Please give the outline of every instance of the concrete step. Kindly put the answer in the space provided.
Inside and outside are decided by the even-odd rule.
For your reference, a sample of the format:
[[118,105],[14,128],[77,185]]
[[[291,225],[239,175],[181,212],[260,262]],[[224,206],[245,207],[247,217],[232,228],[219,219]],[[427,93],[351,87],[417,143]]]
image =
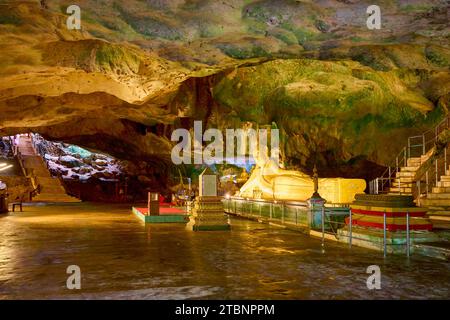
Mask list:
[[82,201],[74,197],[72,197],[66,194],[60,194],[46,193],[42,193],[37,196],[33,198],[33,202],[80,202]]
[[450,219],[450,210],[443,210],[439,211],[430,211],[426,214],[429,216],[442,216],[449,217]]
[[407,160],[407,166],[410,167],[416,166],[420,166],[421,162],[421,158],[419,157],[413,157],[408,159]]
[[432,189],[432,193],[450,193],[450,187],[433,187]]
[[22,158],[27,159],[32,159],[36,161],[42,162],[44,161],[40,161],[43,159],[38,155],[34,154],[32,155],[27,155]]
[[40,188],[41,193],[59,194],[66,194],[65,189],[61,186],[41,186],[41,190]]
[[46,166],[45,165],[40,158],[41,157],[37,157],[33,156],[34,157],[24,157],[23,159],[24,167],[27,168],[45,168],[46,170]]
[[446,181],[441,181],[437,182],[437,187],[450,187],[450,182]]
[[[432,223],[434,228],[438,227],[448,229],[449,227],[450,220],[450,216],[446,215],[432,214],[428,216],[428,218]],[[446,224],[445,225],[445,227],[442,226],[442,223]]]
[[82,201],[76,200],[58,199],[48,199],[36,200],[34,198],[32,202],[39,203],[79,203]]
[[404,187],[406,188],[402,187],[401,188],[395,187],[391,187],[390,189],[389,187],[389,192],[392,193],[408,193],[408,194],[412,193],[412,188]]
[[442,206],[429,206],[426,208],[430,211],[428,212],[437,211],[449,211],[450,209],[450,207]]
[[24,156],[31,156],[35,155],[35,154],[34,150],[30,149],[31,150],[22,150],[24,149],[18,151],[22,154],[22,156],[26,157]]
[[50,194],[47,196],[41,196],[35,197],[31,200],[34,202],[63,202],[67,201],[69,202],[78,201],[78,199],[70,197],[54,196],[56,195],[49,196]]
[[427,199],[449,199],[449,204],[450,202],[450,193],[429,193],[427,197]]
[[396,178],[409,177],[413,178],[415,174],[415,172],[403,171],[401,171],[396,173]]
[[37,181],[42,185],[53,186],[61,186],[61,182],[56,178],[54,178],[50,176],[51,177],[37,177]]
[[402,172],[416,172],[418,170],[419,166],[408,166],[406,167],[401,167],[400,170]]
[[[50,193],[61,193],[63,191],[65,194],[64,190],[65,190],[63,186],[44,185],[43,185],[40,185],[41,191],[41,192]],[[48,192],[45,190],[54,190],[57,192]]]
[[391,186],[397,186],[395,187],[401,186],[399,187],[405,186],[409,187],[413,185],[414,184],[414,180],[413,182],[412,178],[397,178],[393,180],[393,185]]
[[72,198],[72,197],[64,193],[49,193],[43,192],[36,196],[35,198],[59,198],[57,199],[66,198]]
[[38,178],[52,178],[51,174],[47,171],[37,171],[39,172],[34,171],[34,176]]
[[421,206],[424,207],[450,207],[450,199],[430,199],[426,198],[421,200]]

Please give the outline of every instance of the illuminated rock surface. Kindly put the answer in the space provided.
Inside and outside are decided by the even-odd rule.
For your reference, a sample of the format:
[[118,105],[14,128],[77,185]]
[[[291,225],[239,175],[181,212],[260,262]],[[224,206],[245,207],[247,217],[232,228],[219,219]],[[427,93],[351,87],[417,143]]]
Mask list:
[[[42,134],[45,138],[70,143],[129,161],[129,168],[136,172],[152,167],[159,189],[163,189],[172,168],[170,135],[175,127],[191,128],[194,120],[202,120],[205,128],[240,128],[249,123],[280,128],[281,159],[297,184],[301,178],[310,189],[309,178],[292,172],[310,173],[316,163],[321,177],[374,178],[399,151],[407,137],[431,128],[449,110],[450,96],[448,2],[443,0],[382,1],[382,30],[372,31],[366,28],[366,9],[373,1],[317,1],[179,0],[117,1],[78,0],[82,13],[82,31],[69,31],[66,27],[66,9],[72,0],[48,0],[49,10],[42,9],[36,1],[0,1],[0,136],[31,131]],[[377,252],[327,242],[323,254],[320,242],[302,234],[233,218],[231,232],[191,232],[182,225],[144,227],[130,212],[130,206],[96,205],[85,203],[68,206],[45,206],[25,207],[25,213],[0,217],[0,298],[100,298],[104,299],[131,298],[299,299],[404,298],[449,298],[448,263],[414,256],[408,261],[403,257],[389,256],[385,259]],[[82,292],[68,292],[66,267],[78,263],[82,273]],[[367,266],[376,264],[383,268],[382,290],[366,290]]]
[[240,127],[247,121],[269,124],[275,122],[282,132],[282,155],[287,164],[308,171],[316,161],[322,176],[373,177],[404,144],[405,137],[430,127],[448,108],[450,90],[448,8],[445,1],[383,1],[383,28],[375,31],[367,30],[365,10],[371,1],[239,1],[128,1],[124,2],[83,0],[78,3],[82,10],[82,31],[67,31],[65,9],[72,1],[49,1],[49,10],[42,10],[36,1],[0,1],[0,134],[4,135],[32,130],[43,134],[46,138],[60,140],[109,153],[122,159],[142,159],[165,171],[170,163],[170,132],[180,126],[181,118],[201,120],[209,127],[228,128]]

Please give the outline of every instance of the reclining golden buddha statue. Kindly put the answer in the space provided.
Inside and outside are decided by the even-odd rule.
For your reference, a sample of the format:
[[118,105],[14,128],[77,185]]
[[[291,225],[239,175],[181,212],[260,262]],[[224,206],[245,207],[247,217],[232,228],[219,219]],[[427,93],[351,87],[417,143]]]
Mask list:
[[[267,147],[262,152],[258,151],[254,152],[253,157],[255,161],[255,167],[247,182],[243,185],[237,195],[246,198],[257,198],[279,200],[286,200],[305,201],[311,197],[315,191],[314,182],[311,176],[299,171],[282,169],[274,159],[269,157]],[[364,192],[366,185],[365,180],[361,179],[329,178],[320,178],[318,181],[318,187],[321,197],[327,200],[327,203],[341,204],[353,202],[355,194]]]

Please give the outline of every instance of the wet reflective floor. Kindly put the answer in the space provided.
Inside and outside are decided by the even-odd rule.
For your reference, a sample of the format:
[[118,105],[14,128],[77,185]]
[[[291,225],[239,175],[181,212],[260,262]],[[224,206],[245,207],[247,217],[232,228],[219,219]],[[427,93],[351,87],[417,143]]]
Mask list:
[[[381,253],[354,247],[350,250],[344,245],[327,241],[323,252],[320,240],[295,232],[259,223],[235,218],[231,218],[232,232],[193,232],[178,224],[144,226],[131,212],[129,206],[88,204],[79,204],[25,207],[25,212],[0,217],[0,299],[364,299],[399,299],[450,298],[450,263],[414,255],[409,261],[404,256],[391,256],[384,260]],[[81,269],[81,290],[70,290],[66,288],[66,270],[69,265],[78,265]],[[381,290],[368,290],[366,284],[367,276],[366,270],[369,265],[379,265],[381,269]]]

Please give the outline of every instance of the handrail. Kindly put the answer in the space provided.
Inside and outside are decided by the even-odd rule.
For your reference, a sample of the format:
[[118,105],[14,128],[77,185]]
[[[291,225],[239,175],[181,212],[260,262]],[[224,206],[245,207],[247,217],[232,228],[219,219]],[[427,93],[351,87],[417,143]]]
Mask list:
[[[267,223],[273,223],[288,227],[293,227],[297,230],[308,230],[310,235],[312,231],[315,236],[321,236],[322,243],[322,247],[325,247],[325,239],[342,242],[347,242],[351,249],[355,240],[355,245],[362,246],[367,246],[362,243],[368,243],[370,248],[378,247],[385,257],[390,252],[399,251],[393,248],[402,248],[403,244],[399,244],[388,240],[387,214],[385,209],[383,216],[383,237],[381,243],[372,237],[363,237],[357,234],[353,233],[353,226],[362,218],[357,218],[352,215],[351,208],[339,208],[345,210],[334,210],[326,207],[318,208],[313,208],[309,206],[297,205],[292,205],[290,210],[285,210],[288,206],[283,202],[275,202],[263,199],[249,199],[238,197],[225,197],[223,200],[225,213],[236,215],[249,219],[256,219],[260,222]],[[405,252],[406,256],[410,257],[411,233],[411,218],[408,210],[406,213],[406,235]],[[321,214],[320,221],[315,218],[317,214]],[[325,235],[330,235],[335,238],[325,237]],[[274,209],[278,206],[278,210]]]
[[[384,193],[387,188],[392,185],[392,180],[394,180],[396,175],[400,170],[400,166],[407,166],[407,149],[405,146],[401,151],[396,157],[394,161],[390,163],[381,176],[369,182],[369,190],[371,194],[375,194]],[[380,181],[381,183],[381,189],[380,186]]]
[[[396,157],[388,166],[381,176],[376,178],[369,182],[369,192],[372,194],[389,193],[389,188],[393,186],[393,182],[402,165],[406,167],[410,158],[423,156],[433,148],[440,134],[445,130],[450,128],[450,115],[448,115],[433,128],[425,131],[420,135],[410,136],[407,140],[407,144]],[[401,180],[399,178],[398,193],[401,194],[402,192]],[[420,153],[418,156],[414,151],[418,149],[419,147]],[[416,141],[420,138],[420,142]]]
[[39,183],[37,187],[38,188],[36,188],[29,193],[29,200],[32,201],[32,198],[38,195],[38,193],[39,195],[41,191],[41,187]]
[[25,167],[24,159],[22,153],[20,152],[19,145],[14,145],[13,143],[13,147],[15,148],[15,156],[16,156],[23,173],[26,178],[30,179],[32,185],[35,189],[31,192],[30,193],[30,198],[32,193],[38,189],[40,193],[40,186],[37,182],[36,176],[34,174],[34,170],[31,168],[27,170]]
[[420,206],[422,197],[427,197],[429,193],[432,193],[434,187],[437,187],[439,182],[441,181],[441,177],[446,174],[449,169],[448,158],[450,146],[448,144],[444,149],[442,153],[437,156],[433,161],[432,165],[423,172],[416,176],[415,181],[412,187],[412,192],[415,199],[417,199],[417,205]]

